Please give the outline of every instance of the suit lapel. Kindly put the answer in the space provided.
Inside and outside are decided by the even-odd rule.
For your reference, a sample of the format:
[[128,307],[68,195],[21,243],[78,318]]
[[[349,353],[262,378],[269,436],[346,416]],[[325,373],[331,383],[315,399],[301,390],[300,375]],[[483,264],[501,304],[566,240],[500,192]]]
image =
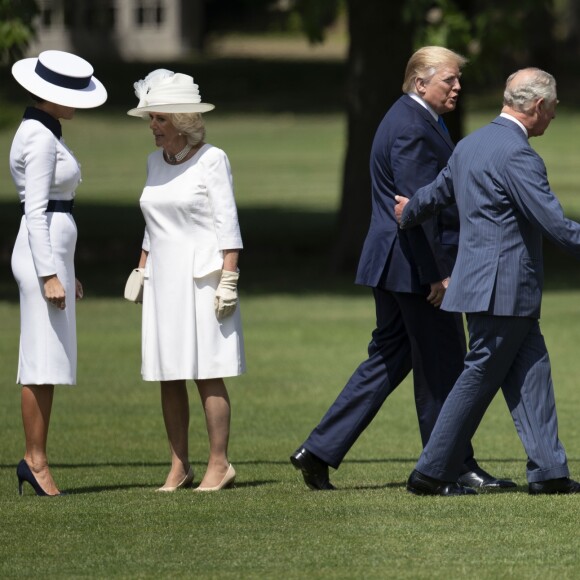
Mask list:
[[403,95],[406,104],[419,113],[424,120],[432,126],[450,148],[452,151],[454,148],[454,144],[449,135],[435,120],[429,111],[423,106],[407,95]]

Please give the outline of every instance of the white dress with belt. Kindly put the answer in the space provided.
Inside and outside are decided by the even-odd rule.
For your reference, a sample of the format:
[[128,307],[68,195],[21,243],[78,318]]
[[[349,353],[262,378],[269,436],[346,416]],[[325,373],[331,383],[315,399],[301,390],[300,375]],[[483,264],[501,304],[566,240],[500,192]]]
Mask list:
[[[75,284],[74,255],[77,236],[77,228],[71,213],[47,212],[48,200],[72,200],[81,177],[79,164],[60,137],[60,123],[45,113],[36,109],[27,109],[24,119],[15,135],[10,152],[10,170],[25,212],[22,217],[12,256],[12,270],[20,290],[21,331],[17,382],[24,385],[47,384],[75,384],[77,359],[75,308]],[[56,274],[65,288],[66,296],[66,308],[62,311],[48,303],[44,296],[42,276]]]
[[146,224],[143,248],[148,254],[145,271],[142,330],[142,377],[148,381],[218,378],[241,375],[245,370],[245,357],[239,304],[234,314],[220,321],[214,312],[214,299],[223,264],[223,249],[242,249],[242,244],[228,158],[221,149],[205,143],[191,159],[178,165],[170,165],[164,160],[162,150],[155,151],[148,157],[147,180],[140,201]]

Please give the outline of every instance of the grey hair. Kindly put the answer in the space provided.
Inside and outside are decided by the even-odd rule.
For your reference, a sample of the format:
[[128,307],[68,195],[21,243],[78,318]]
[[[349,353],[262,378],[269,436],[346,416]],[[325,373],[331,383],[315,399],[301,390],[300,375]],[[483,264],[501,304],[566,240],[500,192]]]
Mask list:
[[205,139],[206,132],[204,120],[201,113],[173,113],[169,115],[171,122],[176,129],[186,137],[189,144],[195,146]]
[[[556,84],[555,78],[550,74],[540,69],[531,67],[514,72],[507,78],[503,101],[504,106],[508,106],[516,111],[527,113],[533,105],[538,99],[542,98],[548,103],[554,103],[557,99]],[[515,78],[520,72],[528,72],[521,80]]]

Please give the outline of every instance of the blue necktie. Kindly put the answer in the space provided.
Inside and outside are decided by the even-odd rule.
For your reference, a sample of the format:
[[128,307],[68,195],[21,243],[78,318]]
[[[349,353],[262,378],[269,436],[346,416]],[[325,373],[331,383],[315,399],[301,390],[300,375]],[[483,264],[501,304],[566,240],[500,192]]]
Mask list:
[[448,130],[446,125],[441,114],[440,116],[439,114],[437,122],[444,132],[448,133]]

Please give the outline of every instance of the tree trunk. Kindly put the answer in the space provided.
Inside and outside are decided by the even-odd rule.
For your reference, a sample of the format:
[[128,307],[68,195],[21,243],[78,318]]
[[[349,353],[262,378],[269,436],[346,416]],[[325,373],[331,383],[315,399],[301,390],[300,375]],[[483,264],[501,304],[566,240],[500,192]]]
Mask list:
[[552,32],[554,24],[553,9],[553,2],[551,0],[542,2],[538,6],[529,8],[527,16],[524,21],[524,26],[527,33],[527,41],[529,49],[530,64],[549,72],[553,71],[554,59],[554,38]]
[[403,2],[386,2],[382,0],[347,0],[350,42],[348,62],[347,111],[348,118],[346,155],[344,164],[342,200],[338,218],[338,235],[334,250],[333,263],[336,270],[354,272],[369,224],[371,209],[371,189],[369,167],[370,152],[373,138],[380,121],[390,106],[400,95],[406,64],[413,50],[412,26],[403,22],[401,14]]

